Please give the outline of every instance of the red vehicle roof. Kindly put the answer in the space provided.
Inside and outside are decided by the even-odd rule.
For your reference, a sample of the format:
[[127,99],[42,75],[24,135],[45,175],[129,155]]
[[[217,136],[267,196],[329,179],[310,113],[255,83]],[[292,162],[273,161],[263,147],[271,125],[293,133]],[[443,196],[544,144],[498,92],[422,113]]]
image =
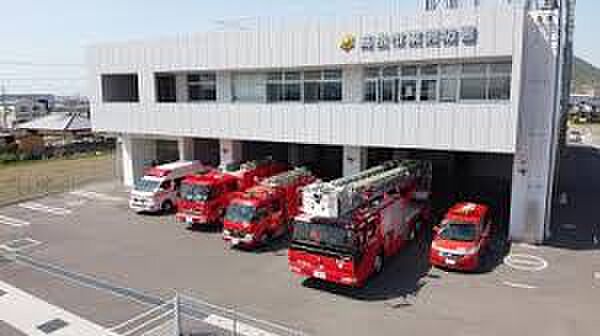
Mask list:
[[185,178],[186,183],[210,185],[214,185],[224,183],[230,181],[234,181],[238,179],[236,177],[229,174],[220,172],[220,171],[213,170],[205,174],[194,175],[190,175]]
[[488,206],[480,204],[464,202],[462,202],[455,205],[449,209],[445,217],[447,219],[452,220],[456,220],[468,223],[476,224],[480,224],[482,218],[486,215],[489,210]]
[[233,202],[258,206],[274,197],[276,193],[272,188],[264,186],[259,185],[249,189],[244,192],[237,195],[233,201]]

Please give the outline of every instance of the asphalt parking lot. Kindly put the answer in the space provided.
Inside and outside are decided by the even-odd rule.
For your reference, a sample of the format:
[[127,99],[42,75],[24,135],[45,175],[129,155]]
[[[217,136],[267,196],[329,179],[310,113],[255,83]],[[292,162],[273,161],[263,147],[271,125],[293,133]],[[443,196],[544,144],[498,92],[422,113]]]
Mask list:
[[[426,236],[387,263],[384,273],[360,290],[334,287],[315,281],[300,279],[288,271],[285,242],[258,252],[244,252],[227,248],[218,233],[191,231],[174,222],[173,216],[136,215],[127,209],[127,193],[115,182],[87,186],[84,190],[100,193],[94,196],[84,193],[56,195],[0,209],[4,224],[0,224],[0,242],[29,237],[38,242],[24,251],[33,258],[159,297],[169,297],[174,291],[226,307],[312,335],[394,335],[405,333],[424,335],[513,335],[534,334],[557,335],[596,335],[597,308],[600,304],[600,248],[572,249],[512,244],[507,264],[501,262],[488,272],[473,274],[454,273],[430,268],[426,258],[428,246]],[[148,308],[139,303],[73,284],[23,265],[4,261],[0,263],[0,279],[109,328]],[[198,333],[219,332],[199,325],[189,325],[188,332]]]

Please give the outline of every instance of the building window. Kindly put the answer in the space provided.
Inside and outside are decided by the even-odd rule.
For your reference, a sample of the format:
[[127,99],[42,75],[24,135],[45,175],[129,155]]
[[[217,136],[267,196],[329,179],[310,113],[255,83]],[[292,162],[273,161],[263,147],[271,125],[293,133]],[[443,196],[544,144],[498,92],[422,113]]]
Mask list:
[[267,102],[278,102],[301,101],[301,72],[272,72],[267,75]]
[[417,80],[402,80],[401,84],[400,93],[400,100],[403,101],[413,102],[417,100]]
[[458,97],[458,78],[442,78],[440,81],[440,102],[456,102]]
[[232,75],[232,99],[236,102],[266,102],[265,89],[265,78],[264,74],[258,73],[240,73]]
[[102,98],[103,102],[109,103],[116,102],[121,102],[128,103],[139,102],[139,80],[137,74],[105,74],[101,76]]
[[385,67],[367,68],[365,82],[365,93],[364,100],[368,102],[398,102],[398,88],[399,82],[398,71],[398,67],[394,66]]
[[321,70],[317,71],[295,72],[275,72],[267,74],[267,102],[279,102],[302,101],[306,103],[324,101],[342,101],[342,74],[341,70]]
[[511,82],[512,64],[508,62],[503,63],[481,64],[465,64],[462,69],[460,91],[460,98],[463,100],[510,100]]
[[187,74],[188,92],[188,100],[193,102],[196,101],[216,101],[217,96],[216,89],[216,74],[212,73],[199,73],[195,74]]
[[437,79],[423,79],[425,80],[421,80],[420,97],[420,101],[425,102],[433,102],[437,101],[437,83],[438,83]]
[[176,79],[175,75],[171,74],[156,74],[155,78],[156,90],[156,98],[157,102],[162,103],[167,103],[176,102]]
[[486,99],[486,88],[487,80],[482,77],[480,78],[461,78],[461,94],[460,98],[463,100],[482,100]]
[[490,65],[489,73],[489,80],[488,99],[493,100],[510,100],[511,94],[511,86],[512,64],[507,62],[508,63],[496,63]]

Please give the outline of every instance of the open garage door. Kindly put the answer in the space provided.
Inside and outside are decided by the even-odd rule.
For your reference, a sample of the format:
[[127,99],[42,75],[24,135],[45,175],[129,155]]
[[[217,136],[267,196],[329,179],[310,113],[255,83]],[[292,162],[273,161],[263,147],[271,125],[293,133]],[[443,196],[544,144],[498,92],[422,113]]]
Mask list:
[[177,141],[167,140],[156,140],[156,159],[158,164],[162,164],[177,161],[179,160],[179,154],[178,145]]
[[243,157],[242,155],[244,161],[262,159],[267,157],[271,157],[275,161],[286,163],[288,162],[288,144],[283,143],[263,142],[248,141],[243,143]]
[[193,158],[205,164],[215,167],[219,165],[220,159],[220,145],[219,140],[213,139],[194,139],[194,153]]

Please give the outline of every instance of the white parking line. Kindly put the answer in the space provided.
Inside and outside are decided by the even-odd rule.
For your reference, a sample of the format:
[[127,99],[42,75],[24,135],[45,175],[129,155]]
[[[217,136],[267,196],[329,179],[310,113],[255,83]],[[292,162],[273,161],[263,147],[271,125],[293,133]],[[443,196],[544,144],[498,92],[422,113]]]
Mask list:
[[537,289],[537,287],[535,286],[524,284],[516,283],[505,281],[504,284],[510,287],[522,289]]
[[235,322],[231,319],[212,314],[208,316],[204,321],[206,323],[228,331],[234,332],[234,329],[236,329],[238,335],[253,336],[277,336],[277,334],[272,333],[262,330],[241,322]]
[[71,195],[78,196],[90,199],[97,200],[106,201],[117,202],[121,202],[126,200],[122,197],[118,197],[105,194],[92,191],[80,190],[76,190],[78,191],[74,191],[70,192]]
[[25,202],[27,203],[22,203],[18,205],[19,207],[30,210],[49,213],[55,215],[64,216],[68,215],[72,213],[72,211],[68,209],[57,207],[52,207],[44,205],[39,203],[33,202]]
[[517,270],[524,271],[529,271],[531,272],[540,271],[548,267],[548,262],[542,258],[537,256],[524,254],[511,254],[504,258],[504,263],[510,267]]
[[9,226],[18,227],[26,226],[30,225],[30,223],[26,221],[19,219],[0,215],[0,224],[9,225]]
[[21,239],[17,239],[10,241],[7,242],[0,245],[0,249],[3,249],[10,252],[17,252],[36,246],[43,244],[39,241],[31,238],[23,238]]

